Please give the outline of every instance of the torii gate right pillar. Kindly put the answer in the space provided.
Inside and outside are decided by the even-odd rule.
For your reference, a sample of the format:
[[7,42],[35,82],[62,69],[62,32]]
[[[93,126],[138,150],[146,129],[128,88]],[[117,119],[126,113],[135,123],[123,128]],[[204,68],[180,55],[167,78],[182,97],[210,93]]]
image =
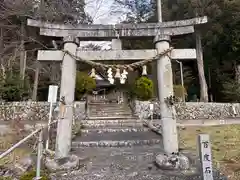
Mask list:
[[[162,124],[163,142],[165,153],[169,154],[178,152],[178,140],[177,127],[176,120],[173,116],[172,106],[166,101],[169,97],[173,96],[173,81],[172,68],[170,56],[165,55],[165,56],[160,57],[157,61],[157,73],[158,91],[160,104],[161,120]],[[170,36],[168,35],[160,34],[155,37],[154,41],[158,54],[161,53],[166,50],[169,49]]]

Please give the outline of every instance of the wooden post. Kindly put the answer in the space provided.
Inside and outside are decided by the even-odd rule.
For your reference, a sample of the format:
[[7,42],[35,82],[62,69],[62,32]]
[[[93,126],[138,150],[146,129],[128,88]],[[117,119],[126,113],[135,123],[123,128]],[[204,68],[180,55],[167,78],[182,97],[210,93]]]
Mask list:
[[36,65],[35,70],[34,83],[32,95],[32,99],[33,101],[37,101],[37,96],[38,86],[39,80],[40,66],[41,66],[39,61],[36,61],[35,67]]
[[20,37],[21,37],[20,52],[20,75],[23,80],[24,80],[25,76],[26,66],[26,57],[27,59],[26,54],[27,56],[25,49],[25,44],[24,46],[25,40],[25,33],[26,35],[25,30],[24,22],[25,21],[21,20],[21,27],[20,34],[21,32]]

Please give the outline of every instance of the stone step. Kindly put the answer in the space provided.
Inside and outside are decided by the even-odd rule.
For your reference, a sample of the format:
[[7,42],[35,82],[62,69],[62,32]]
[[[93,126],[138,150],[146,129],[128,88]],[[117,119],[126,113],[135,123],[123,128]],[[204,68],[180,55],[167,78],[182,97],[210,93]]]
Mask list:
[[[98,123],[98,122],[100,123],[104,121],[107,123],[116,122],[140,122],[140,119],[136,118],[135,116],[121,117],[111,116],[107,117],[101,116],[96,117],[92,116],[93,117],[89,116],[91,117],[86,117],[88,118],[82,121],[84,124],[84,122],[87,123],[85,122],[90,121],[90,123]],[[143,122],[142,120],[141,122]]]
[[[129,118],[133,116],[130,114],[126,115],[128,114],[88,114],[89,120],[104,120],[119,119],[132,119],[134,118]],[[123,118],[113,118],[117,116],[122,116],[120,117],[126,116]],[[135,117],[134,119],[136,119]]]
[[[87,101],[90,103],[117,103],[118,102],[118,98],[116,97],[117,98],[105,99],[98,99],[94,100],[94,99]],[[124,102],[121,103],[127,103],[126,99]]]
[[114,105],[119,106],[125,105],[128,105],[128,103],[122,103],[118,104],[117,102],[88,102],[88,105],[112,105],[110,106]]
[[75,138],[72,143],[72,147],[74,148],[87,147],[129,147],[141,145],[147,145],[162,144],[162,140],[161,136],[156,134],[152,132],[117,132],[101,133],[92,132],[94,133],[89,133]]
[[93,116],[88,116],[87,120],[85,121],[92,120],[136,120],[136,117],[132,116],[96,116],[98,117],[95,116],[91,117]]
[[114,113],[123,114],[127,114],[128,115],[133,113],[130,111],[120,111],[108,110],[104,111],[106,110],[99,110],[97,111],[88,111],[88,114],[92,114],[103,113],[109,113],[109,114],[113,113],[114,115]]
[[112,123],[113,124],[108,123],[104,124],[105,123],[99,124],[83,124],[84,128],[84,129],[89,128],[97,128],[95,129],[102,128],[113,128],[117,127],[128,128],[142,128],[143,126],[143,124],[141,123],[135,123],[128,122],[124,123],[120,123],[122,124],[118,123],[117,124],[115,123],[116,124]]
[[125,107],[129,107],[129,105],[125,104],[88,104],[88,107],[101,107],[99,106],[104,107],[112,107],[113,108],[120,107],[124,108]]
[[[122,116],[120,117],[125,116],[126,117],[130,115],[130,116],[134,113],[130,112],[124,111],[126,112],[122,111],[123,112],[119,111],[121,112],[115,111],[106,111],[102,110],[104,111],[99,111],[93,112],[89,111],[88,114],[100,114],[98,113],[102,114],[102,113],[106,114],[110,114],[111,115],[112,114],[119,114]],[[118,116],[120,115],[116,115],[114,116]],[[108,115],[106,115],[108,116],[110,116]],[[122,114],[124,115],[121,115]]]
[[129,105],[125,104],[115,104],[109,103],[111,104],[100,103],[102,104],[88,104],[88,106],[95,107],[103,106],[104,107],[129,107]]
[[112,98],[110,99],[98,99],[94,100],[94,99],[87,101],[90,103],[117,103],[117,98],[113,99]]
[[99,109],[95,108],[88,108],[88,112],[103,112],[101,111],[108,112],[132,112],[132,110],[128,109],[124,108],[126,109],[117,108],[115,109],[109,108],[97,108]]
[[98,106],[100,107],[93,106],[95,107],[91,106],[88,106],[88,109],[94,111],[106,110],[111,111],[111,110],[116,111],[122,111],[126,110],[131,111],[131,109],[127,107],[112,107]]
[[119,132],[147,132],[151,131],[150,129],[143,127],[135,127],[137,128],[129,127],[130,128],[126,127],[120,127],[116,126],[118,127],[106,128],[98,129],[94,128],[82,129],[81,132],[85,134],[94,133],[100,133],[98,134],[104,133]]
[[96,113],[88,113],[88,116],[91,117],[109,117],[113,116],[111,117],[122,116],[132,116],[132,113],[125,113],[111,112],[112,113],[106,112],[107,113],[103,112],[100,112]]
[[139,121],[133,120],[128,121],[126,120],[110,120],[112,121],[106,120],[95,120],[91,121],[89,120],[86,122],[82,122],[82,125],[87,128],[98,128],[117,127],[143,127],[143,122],[138,120]]
[[118,108],[114,109],[110,108],[103,108],[99,107],[101,108],[89,108],[89,112],[94,112],[102,110],[100,111],[106,111],[110,112],[114,110],[114,111],[121,112],[127,111],[131,112],[131,109],[127,108]]
[[153,139],[149,140],[135,140],[117,141],[111,141],[113,140],[105,141],[96,141],[76,142],[72,142],[72,147],[73,149],[77,148],[86,147],[131,147],[136,146],[149,145],[149,146],[162,143],[162,140],[158,139]]
[[108,112],[114,112],[112,111],[117,112],[133,112],[129,109],[125,109],[127,108],[123,109],[119,108],[115,109],[101,108],[98,109],[92,108],[93,109],[89,108],[88,112],[94,112],[92,113],[101,111]]
[[119,110],[93,110],[95,111],[90,110],[90,111],[87,112],[90,113],[94,113],[92,114],[96,113],[94,114],[99,113],[117,113],[122,114],[120,113],[125,114],[132,114],[132,112],[127,110],[121,110],[123,111]]

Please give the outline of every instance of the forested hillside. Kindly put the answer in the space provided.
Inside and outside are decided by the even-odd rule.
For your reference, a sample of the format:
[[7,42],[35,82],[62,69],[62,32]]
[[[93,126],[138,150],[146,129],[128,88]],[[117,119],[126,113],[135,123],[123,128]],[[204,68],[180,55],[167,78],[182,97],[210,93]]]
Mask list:
[[[204,55],[204,64],[205,76],[208,86],[208,90],[210,95],[212,94],[214,101],[231,101],[235,102],[240,100],[240,84],[239,86],[240,78],[240,66],[239,68],[240,60],[240,1],[236,0],[162,0],[163,16],[163,21],[186,19],[205,15],[208,16],[208,23],[198,29],[202,38],[203,51]],[[157,22],[156,0],[136,0],[132,1],[126,0],[116,0],[114,9],[120,10],[122,6],[129,9],[126,22]],[[189,96],[196,94],[199,96],[200,88],[198,74],[197,62],[186,62],[184,65],[184,79]],[[176,48],[196,48],[196,34],[176,39],[173,39],[172,45]],[[152,39],[148,42],[144,41],[129,42],[125,42],[125,48],[129,49],[130,48],[153,48]],[[180,84],[179,64],[174,64],[174,81],[176,84]]]
[[0,86],[0,95],[3,100],[9,101],[29,99],[29,98],[41,100],[45,97],[48,90],[48,84],[59,84],[61,71],[59,63],[53,63],[49,64],[45,63],[39,63],[36,61],[37,49],[61,48],[61,39],[54,39],[47,37],[39,36],[39,29],[28,27],[27,24],[27,18],[40,19],[45,21],[63,23],[91,23],[91,18],[84,12],[85,0],[43,0],[39,1],[29,0],[0,0],[0,65],[1,69],[0,73],[1,77]]

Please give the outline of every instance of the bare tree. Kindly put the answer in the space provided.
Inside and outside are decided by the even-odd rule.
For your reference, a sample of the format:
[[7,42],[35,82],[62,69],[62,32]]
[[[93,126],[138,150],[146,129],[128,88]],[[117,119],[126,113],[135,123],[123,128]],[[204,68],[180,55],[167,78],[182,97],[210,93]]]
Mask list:
[[200,89],[200,101],[204,102],[208,102],[208,88],[205,76],[204,69],[203,53],[201,37],[201,33],[200,30],[196,29],[195,36],[196,34],[196,45],[197,59],[198,73],[199,77]]
[[[195,29],[196,45],[197,59],[197,63],[199,79],[200,87],[200,101],[204,102],[208,102],[209,101],[208,94],[208,87],[205,75],[204,69],[203,50],[202,46],[201,33],[200,29],[196,28]],[[196,1],[194,0],[192,1],[193,7],[194,10],[195,8],[195,12],[196,16],[200,16],[205,14],[205,10],[212,2],[212,0],[202,1],[204,0],[200,0]]]
[[97,51],[101,50],[101,46],[96,44],[90,43],[82,47],[83,50],[88,50]]
[[[36,60],[36,51],[40,49],[47,49],[55,46],[51,43],[52,38],[44,38],[39,35],[37,30],[27,26],[26,22],[27,18],[40,19],[46,21],[62,23],[91,23],[91,18],[84,11],[84,0],[44,0],[40,1],[36,0],[0,0],[0,12],[1,10],[0,19],[0,72],[6,72],[19,73],[23,79],[26,75],[34,75],[34,88],[32,97],[35,101],[37,98],[37,90],[39,77],[50,77],[50,82],[57,82],[60,75],[60,66],[56,64],[44,64],[40,65]],[[25,57],[27,53],[29,57]],[[58,49],[62,47],[57,47]]]

